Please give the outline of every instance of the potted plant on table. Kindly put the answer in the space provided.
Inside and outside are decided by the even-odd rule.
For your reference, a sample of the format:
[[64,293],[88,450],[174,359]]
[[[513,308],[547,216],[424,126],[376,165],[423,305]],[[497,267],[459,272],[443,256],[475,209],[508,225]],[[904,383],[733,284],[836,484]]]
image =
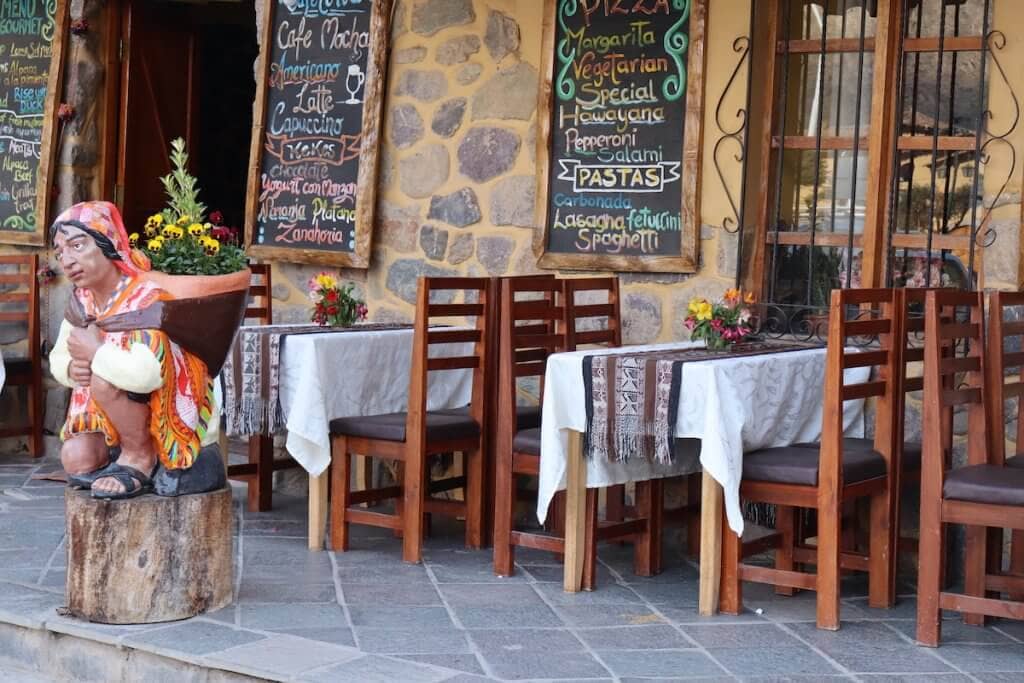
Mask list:
[[365,320],[368,310],[365,302],[353,295],[354,287],[351,283],[343,284],[332,273],[322,272],[311,278],[309,285],[309,296],[314,305],[311,321],[321,326],[348,327],[359,321]]
[[690,301],[688,307],[688,315],[684,321],[685,325],[691,332],[691,339],[705,341],[707,348],[713,350],[723,350],[736,343],[746,340],[754,331],[754,317],[752,307],[755,301],[752,293],[745,294],[739,289],[728,289],[725,293],[722,301],[713,303],[704,298],[695,298]]

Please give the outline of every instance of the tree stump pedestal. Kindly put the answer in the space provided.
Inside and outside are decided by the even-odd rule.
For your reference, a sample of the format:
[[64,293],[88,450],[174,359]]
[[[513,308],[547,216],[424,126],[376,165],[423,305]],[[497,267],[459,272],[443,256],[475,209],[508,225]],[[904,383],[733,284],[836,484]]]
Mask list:
[[225,488],[208,493],[173,497],[161,497],[150,494],[127,500],[107,501],[93,499],[88,491],[67,490],[65,498],[68,557],[66,591],[68,610],[71,615],[90,621],[109,624],[132,624],[155,623],[184,619],[224,607],[231,602],[233,583],[232,495],[230,489]]

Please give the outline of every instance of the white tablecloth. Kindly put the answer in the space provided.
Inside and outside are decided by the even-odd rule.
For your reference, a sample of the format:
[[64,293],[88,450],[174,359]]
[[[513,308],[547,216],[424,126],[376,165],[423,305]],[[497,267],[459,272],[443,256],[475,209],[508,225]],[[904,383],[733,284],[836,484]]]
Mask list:
[[[322,474],[330,463],[329,421],[336,418],[397,412],[407,410],[413,335],[410,329],[297,335],[286,337],[283,343],[280,366],[280,400],[287,427],[286,448],[293,458],[314,477]],[[472,372],[467,370],[430,372],[428,388],[428,410],[459,407],[469,403],[472,389]],[[431,348],[432,355],[462,355],[471,352],[471,345],[439,345]]]
[[[808,350],[684,363],[675,437],[701,439],[700,465],[723,486],[729,527],[741,535],[743,520],[738,497],[743,451],[820,439],[825,368],[825,349]],[[582,371],[584,356],[599,353],[614,353],[620,349],[603,349],[554,354],[548,360],[544,385],[541,454],[537,515],[542,523],[554,492],[565,488],[568,444],[567,430],[586,431],[586,401]],[[594,488],[635,481],[674,476],[694,471],[693,463],[683,459],[669,465],[658,465],[642,460],[619,463],[587,458],[586,469],[587,487]],[[848,437],[863,435],[864,401],[848,401],[844,407],[844,428]],[[702,344],[677,343],[632,347],[628,351],[689,348]],[[858,382],[868,379],[869,367],[847,370],[847,381]]]

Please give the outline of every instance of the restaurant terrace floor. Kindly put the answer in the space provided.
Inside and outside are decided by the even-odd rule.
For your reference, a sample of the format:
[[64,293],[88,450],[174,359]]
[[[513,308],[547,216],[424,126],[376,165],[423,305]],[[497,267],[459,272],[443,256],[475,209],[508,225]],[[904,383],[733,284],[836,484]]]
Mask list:
[[969,627],[952,618],[945,623],[941,648],[923,648],[913,644],[915,605],[911,582],[902,582],[898,606],[891,610],[868,609],[859,578],[843,586],[843,625],[838,633],[816,630],[813,593],[778,598],[768,586],[748,584],[743,616],[697,616],[697,567],[682,555],[681,531],[667,534],[664,572],[653,579],[634,576],[629,546],[601,545],[597,591],[573,594],[562,592],[562,569],[550,553],[523,549],[517,556],[516,576],[498,579],[492,571],[490,551],[465,551],[460,528],[436,525],[426,543],[423,565],[402,564],[399,541],[387,530],[355,527],[349,553],[307,551],[305,499],[277,495],[273,512],[251,513],[245,509],[243,489],[236,490],[235,604],[214,614],[170,624],[124,627],[89,624],[61,616],[65,571],[63,485],[32,477],[59,469],[56,460],[6,456],[0,461],[0,674],[7,665],[49,681],[345,681],[622,680],[790,681],[795,680],[926,681],[1024,681],[1024,622],[998,622],[985,629]]

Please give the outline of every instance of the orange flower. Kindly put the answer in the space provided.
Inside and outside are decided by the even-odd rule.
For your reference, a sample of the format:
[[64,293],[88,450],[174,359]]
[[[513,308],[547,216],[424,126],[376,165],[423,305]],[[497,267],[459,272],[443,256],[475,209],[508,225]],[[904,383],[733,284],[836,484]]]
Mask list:
[[755,303],[756,299],[752,292],[748,292],[743,299],[746,304],[750,305]]
[[724,297],[725,301],[731,303],[736,302],[740,299],[741,290],[735,288],[731,288],[726,290]]

